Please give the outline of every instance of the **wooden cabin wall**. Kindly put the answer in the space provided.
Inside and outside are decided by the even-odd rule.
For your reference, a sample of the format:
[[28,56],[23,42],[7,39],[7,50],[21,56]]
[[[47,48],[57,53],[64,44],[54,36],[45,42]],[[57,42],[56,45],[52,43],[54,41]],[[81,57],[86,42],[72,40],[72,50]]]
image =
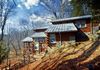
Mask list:
[[[69,40],[70,36],[75,36],[76,34],[76,32],[64,32],[60,33],[49,33],[47,35],[47,42],[48,46],[51,46],[52,44],[50,42],[50,34],[55,34],[56,40],[56,44],[53,44],[55,45],[60,42],[62,41],[62,45],[63,43],[67,43]],[[61,33],[61,41],[60,39],[60,35]]]
[[92,19],[79,19],[77,20],[71,20],[69,21],[65,20],[65,21],[53,22],[54,25],[59,24],[64,24],[71,23],[78,24],[74,22],[79,21],[81,20],[86,21],[86,27],[85,28],[81,28],[80,27],[81,31],[86,32],[91,32],[91,21],[90,20]]
[[91,24],[90,20],[86,20],[86,27],[84,28],[79,29],[84,32],[91,32]]
[[61,40],[64,41],[69,41],[69,37],[71,36],[75,36],[75,32],[61,32],[63,33],[55,33],[56,37],[56,41],[60,41],[60,34],[61,34]]

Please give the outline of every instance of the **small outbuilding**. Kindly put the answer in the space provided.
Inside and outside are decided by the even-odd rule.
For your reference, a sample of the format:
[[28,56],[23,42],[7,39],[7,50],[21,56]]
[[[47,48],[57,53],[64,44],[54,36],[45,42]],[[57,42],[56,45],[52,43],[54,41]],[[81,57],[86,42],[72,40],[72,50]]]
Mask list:
[[24,47],[25,50],[29,50],[30,52],[30,50],[34,51],[33,39],[31,37],[27,37],[22,40]]
[[31,37],[33,38],[35,45],[36,50],[40,50],[38,51],[41,52],[45,49],[46,45],[47,47],[46,42],[47,36],[45,32],[35,32]]
[[30,37],[27,37],[23,39],[22,42],[26,43],[30,43],[34,40]]

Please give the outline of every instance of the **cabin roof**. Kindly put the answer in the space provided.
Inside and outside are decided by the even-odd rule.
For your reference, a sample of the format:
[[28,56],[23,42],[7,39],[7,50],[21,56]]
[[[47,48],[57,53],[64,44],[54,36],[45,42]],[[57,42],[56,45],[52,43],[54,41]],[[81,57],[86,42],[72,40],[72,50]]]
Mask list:
[[30,37],[27,37],[23,39],[22,42],[32,42],[34,40]]
[[73,23],[70,23],[66,24],[58,24],[50,26],[45,32],[49,33],[58,32],[66,32],[77,31],[77,29]]
[[92,15],[86,15],[84,16],[80,16],[67,18],[61,19],[59,19],[51,21],[52,23],[57,22],[70,21],[81,19],[87,19],[92,17]]
[[30,37],[34,38],[43,37],[47,37],[45,32],[37,32],[35,33]]
[[46,29],[50,26],[46,26],[44,27],[38,27],[33,29],[33,30],[37,30]]

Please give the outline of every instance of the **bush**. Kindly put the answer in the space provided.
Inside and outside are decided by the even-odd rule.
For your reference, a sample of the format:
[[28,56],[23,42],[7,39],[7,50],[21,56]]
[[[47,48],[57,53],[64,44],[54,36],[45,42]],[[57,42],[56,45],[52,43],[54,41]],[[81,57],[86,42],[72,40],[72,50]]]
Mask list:
[[3,42],[0,42],[0,63],[2,63],[4,59],[6,59],[8,56],[9,52],[9,48],[7,48]]

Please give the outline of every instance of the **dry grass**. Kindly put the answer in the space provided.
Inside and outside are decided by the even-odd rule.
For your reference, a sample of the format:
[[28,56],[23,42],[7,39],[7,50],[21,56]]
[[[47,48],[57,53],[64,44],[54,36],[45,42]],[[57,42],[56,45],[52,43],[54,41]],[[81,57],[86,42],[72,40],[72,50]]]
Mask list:
[[[29,68],[31,68],[28,70],[33,70],[31,69],[36,70],[50,70],[55,69],[58,65],[64,61],[69,60],[76,58],[78,58],[82,53],[83,55],[84,51],[91,47],[91,45],[94,43],[90,41],[86,41],[88,42],[82,42],[82,44],[80,44],[77,46],[61,46],[63,47],[59,49],[57,48],[53,48],[53,49],[52,53],[49,53],[49,56],[44,57],[43,59],[39,60],[38,61],[31,64],[30,64]],[[28,66],[26,64],[26,66],[20,69],[20,70],[24,70],[23,69],[25,70],[27,68],[24,68]],[[38,64],[36,65],[34,67],[34,64]],[[40,61],[40,64],[37,62]]]
[[[62,66],[67,65],[67,69],[65,70],[73,70],[69,68],[68,69],[68,65],[70,68],[70,64],[69,64],[71,60],[73,63],[74,60],[79,60],[77,62],[75,61],[76,65],[84,64],[91,61],[97,57],[98,56],[100,56],[99,50],[100,52],[100,46],[95,49],[97,50],[93,50],[95,51],[85,59],[84,58],[86,52],[90,47],[91,49],[91,45],[95,42],[88,41],[87,42],[83,42],[77,46],[73,45],[62,45],[62,47],[60,48],[54,47],[51,49],[49,48],[50,53],[49,51],[48,54],[41,59],[38,59],[38,60],[26,65],[23,67],[17,70],[59,70],[57,68],[61,67]],[[81,58],[82,56],[83,60],[79,58]],[[61,70],[63,70],[62,68]]]

